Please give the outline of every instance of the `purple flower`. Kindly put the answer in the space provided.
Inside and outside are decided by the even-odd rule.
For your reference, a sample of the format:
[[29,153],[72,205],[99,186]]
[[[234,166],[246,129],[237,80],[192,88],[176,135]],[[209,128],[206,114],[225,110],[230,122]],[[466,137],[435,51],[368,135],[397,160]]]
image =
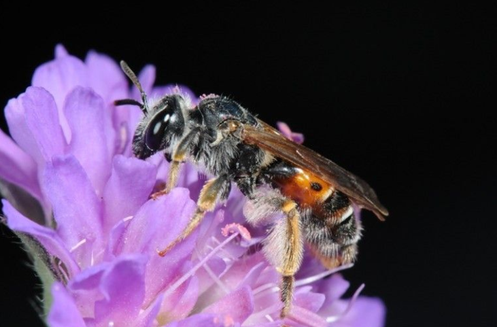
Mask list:
[[[57,46],[54,60],[42,65],[35,71],[31,86],[17,98],[10,100],[4,110],[12,139],[0,130],[0,180],[4,187],[3,211],[8,226],[19,235],[26,247],[35,256],[35,267],[43,283],[46,320],[50,326],[240,326],[280,326],[279,275],[268,263],[258,245],[265,235],[264,229],[246,226],[243,215],[244,197],[234,188],[226,204],[206,216],[200,227],[187,239],[176,246],[163,258],[156,254],[178,236],[195,210],[195,201],[205,180],[190,163],[183,167],[178,186],[167,195],[151,201],[150,196],[167,178],[168,164],[159,153],[145,161],[134,158],[131,152],[131,138],[142,113],[138,108],[127,106],[115,108],[113,100],[138,97],[137,91],[130,89],[124,75],[113,60],[101,54],[90,52],[84,61],[69,55],[62,46]],[[304,268],[298,274],[292,312],[285,320],[290,326],[383,326],[385,308],[379,299],[355,296],[350,300],[340,299],[350,285],[339,275],[325,270],[313,258],[305,256]],[[139,76],[145,90],[151,97],[179,91],[193,105],[199,100],[185,87],[153,87],[156,69],[148,65]],[[296,141],[302,141],[302,136],[283,126],[283,133]]]

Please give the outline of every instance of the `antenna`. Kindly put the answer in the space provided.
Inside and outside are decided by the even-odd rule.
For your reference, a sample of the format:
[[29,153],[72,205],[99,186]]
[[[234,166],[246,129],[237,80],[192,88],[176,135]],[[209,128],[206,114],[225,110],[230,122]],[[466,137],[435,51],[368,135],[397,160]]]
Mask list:
[[146,94],[142,87],[142,86],[138,79],[136,75],[127,64],[123,59],[120,63],[121,68],[123,71],[137,88],[140,92],[142,101],[142,104],[133,99],[118,100],[114,103],[117,105],[123,105],[127,104],[138,105],[142,110],[145,116],[149,110],[148,103],[148,99]]

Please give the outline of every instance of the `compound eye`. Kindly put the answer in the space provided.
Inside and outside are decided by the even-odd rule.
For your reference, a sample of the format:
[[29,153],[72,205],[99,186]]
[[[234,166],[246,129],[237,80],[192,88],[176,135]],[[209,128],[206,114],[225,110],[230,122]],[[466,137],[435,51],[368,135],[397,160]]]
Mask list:
[[161,145],[165,136],[167,127],[174,116],[174,114],[172,114],[166,110],[164,110],[153,117],[148,126],[145,137],[145,143],[148,148],[152,151],[156,151],[160,150]]

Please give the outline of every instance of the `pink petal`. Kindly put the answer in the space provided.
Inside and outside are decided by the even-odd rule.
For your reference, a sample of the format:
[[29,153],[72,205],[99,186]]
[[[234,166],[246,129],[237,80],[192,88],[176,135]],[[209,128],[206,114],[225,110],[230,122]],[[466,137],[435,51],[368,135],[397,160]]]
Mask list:
[[122,106],[116,107],[113,105],[115,100],[131,98],[128,86],[128,80],[117,63],[112,58],[94,51],[90,51],[85,60],[88,71],[89,84],[95,92],[103,98],[104,107],[110,111],[110,115],[112,119],[113,130],[116,131],[115,140],[114,144],[108,143],[108,147],[113,153],[131,155],[131,140],[133,132],[138,122],[142,115],[141,110],[135,106]]
[[[219,230],[219,224],[224,221],[224,216],[225,210],[219,209],[214,212],[206,214],[201,224],[198,229],[199,229],[199,235],[197,239],[197,246],[201,249],[200,253],[206,252],[208,250],[207,247],[211,244],[213,235],[215,237]],[[192,197],[195,198],[195,195]],[[201,188],[201,186],[198,187]]]
[[[209,297],[201,297],[199,303],[197,304],[197,308],[201,308],[210,305],[215,305],[216,302],[226,296],[226,290],[240,289],[246,287],[253,289],[262,272],[268,265],[264,262],[257,263],[257,260],[253,260],[254,255],[237,261],[230,267],[228,271],[223,274],[219,281],[225,286],[223,287],[212,287],[207,290]],[[209,275],[208,280],[212,279]],[[197,273],[197,276],[202,276]],[[213,268],[213,265],[209,266]]]
[[300,144],[304,142],[304,138],[303,134],[299,133],[292,132],[290,128],[286,123],[282,122],[277,122],[277,126],[280,132],[287,138],[295,142]]
[[167,327],[200,327],[198,326],[205,327],[234,327],[232,320],[229,316],[225,317],[220,316],[216,314],[196,314],[186,319],[168,324]]
[[56,59],[59,58],[66,57],[64,56],[69,56],[69,54],[66,48],[61,44],[57,44],[55,48],[54,55]]
[[[190,314],[195,305],[196,305],[199,293],[199,278],[195,277],[189,279],[180,286],[171,294],[167,296],[164,300],[161,307],[161,315],[157,318],[161,321],[172,321],[184,319]],[[193,266],[189,264],[184,266],[180,274],[184,274]]]
[[105,232],[108,236],[108,240],[103,259],[105,261],[112,261],[117,255],[122,247],[122,238],[129,222],[130,218],[125,219],[121,220],[116,223],[109,232]]
[[[204,268],[198,270],[195,275],[198,277],[200,283],[199,288],[199,293],[203,293],[213,285],[216,281],[212,278],[210,273]],[[222,272],[226,269],[226,264],[222,258],[214,256],[207,261],[204,267],[207,267],[214,276],[220,276]],[[221,297],[226,294],[222,289],[218,288],[213,289],[209,290],[209,300],[213,300]],[[216,297],[216,292],[220,295]],[[197,243],[197,249],[199,246],[197,241]]]
[[249,267],[250,269],[240,282],[239,286],[245,286],[243,285],[254,287],[257,283],[260,278],[263,271],[263,270],[267,268],[267,262],[262,261],[256,264],[255,263]]
[[53,206],[54,216],[57,223],[57,231],[69,248],[74,248],[73,253],[80,263],[82,267],[88,267],[96,258],[94,255],[103,253],[103,245],[101,217],[102,207],[101,201],[97,196],[84,170],[73,155],[56,157],[53,159],[52,163],[48,164],[44,176],[44,180],[45,192],[50,202]]
[[92,266],[82,271],[71,279],[68,286],[70,290],[74,292],[85,291],[93,290],[98,288],[101,282],[102,277],[112,264],[111,262],[102,262],[102,263]]
[[155,320],[158,315],[161,308],[161,304],[163,301],[163,297],[162,295],[157,297],[152,305],[151,305],[139,315],[134,325],[136,327],[150,327],[154,326]]
[[105,207],[105,230],[109,230],[120,220],[135,214],[142,204],[147,200],[151,193],[155,183],[156,167],[148,162],[134,158],[130,158],[118,155],[113,158],[111,175],[105,187],[103,195]]
[[153,253],[165,247],[177,237],[181,233],[191,217],[192,217],[196,204],[190,199],[188,190],[183,188],[175,188],[169,194],[160,197],[156,200],[149,200],[142,206],[130,223],[125,235],[126,243],[123,244],[122,253],[133,253],[137,252],[148,253]]
[[64,327],[68,326],[81,327],[85,327],[86,325],[82,317],[74,300],[61,283],[55,282],[52,287],[52,291],[53,301],[51,309],[48,315],[47,320],[48,324],[53,327]]
[[290,314],[284,321],[293,326],[297,321],[297,326],[304,326],[325,327],[328,325],[324,319],[320,316],[306,309],[300,307],[296,305],[294,305],[291,310]]
[[311,287],[304,287],[301,289],[296,290],[294,298],[294,305],[299,306],[299,307],[315,313],[321,308],[327,298],[322,294],[318,293],[310,292]]
[[222,280],[229,288],[234,289],[243,285],[253,285],[258,281],[261,276],[263,270],[267,267],[267,263],[264,258],[261,254],[255,254],[246,257],[242,260],[235,261],[228,271],[223,275]]
[[234,322],[242,323],[253,313],[254,309],[254,301],[251,290],[249,286],[244,286],[227,295],[223,298],[206,308],[201,313],[215,313],[221,315],[230,317]]
[[7,225],[13,230],[33,236],[44,248],[49,254],[58,258],[64,263],[68,270],[69,275],[74,276],[79,271],[79,267],[66,247],[63,241],[55,231],[49,228],[40,225],[23,216],[14,208],[11,205],[8,201],[2,200],[3,208],[2,210],[7,218]]
[[38,183],[37,170],[36,164],[30,156],[29,156],[14,143],[4,132],[0,130],[0,162],[2,163],[0,166],[0,178],[6,181],[17,185],[21,187],[40,201],[42,198],[40,187]]
[[91,85],[92,89],[103,98],[105,108],[111,104],[117,99],[123,99],[129,97],[127,90],[128,86],[128,82],[125,76],[117,62],[108,56],[94,51],[89,51],[85,59],[85,63],[87,67],[89,85]]
[[125,256],[113,262],[111,266],[103,274],[99,288],[104,296],[104,299],[100,300],[95,303],[95,319],[98,324],[107,326],[111,321],[116,326],[121,326],[126,325],[137,317],[140,312],[145,292],[145,285],[144,276],[146,261],[146,257],[142,255]]
[[[189,262],[188,260],[191,256],[195,242],[195,235],[191,235],[188,239],[179,244],[164,257],[159,256],[156,252],[150,254],[150,259],[147,264],[147,270],[145,275],[145,279],[147,284],[145,303],[148,304],[155,298],[156,294],[165,290],[177,279],[185,274],[185,268]],[[180,287],[166,297],[164,301],[173,301],[179,297],[181,297],[183,292],[187,292],[184,283]]]
[[169,194],[160,197],[156,200],[149,200],[142,206],[130,223],[125,236],[127,240],[123,245],[122,253],[147,252],[151,253],[166,246],[177,237],[184,228],[192,215],[196,206],[194,202],[190,199],[188,190],[183,188],[175,188]]
[[314,290],[325,295],[327,303],[332,303],[335,301],[340,299],[350,286],[349,282],[345,280],[341,274],[333,274],[332,276],[319,282],[314,284]]
[[112,152],[113,148],[109,148],[110,145],[114,146],[115,139],[115,135],[112,124],[110,113],[103,105],[102,98],[95,93],[90,89],[76,87],[67,97],[64,112],[67,118],[72,137],[69,146],[69,150],[78,160],[85,170],[98,194],[101,194],[108,177],[110,170]]
[[88,78],[87,70],[83,62],[79,59],[70,55],[61,55],[60,50],[57,50],[58,56],[53,60],[42,65],[37,68],[33,76],[32,85],[42,87],[52,94],[58,109],[62,128],[67,139],[70,139],[70,133],[68,129],[67,121],[62,112],[62,110],[66,96],[77,86],[88,86]]
[[384,304],[380,299],[376,298],[361,296],[356,301],[351,310],[342,318],[333,324],[333,326],[342,327],[381,327],[385,325],[386,308]]
[[99,287],[101,283],[102,277],[107,269],[111,266],[112,262],[104,262],[90,267],[82,271],[71,279],[68,284],[68,288],[76,302],[81,313],[85,320],[89,317],[94,317],[95,301],[101,299],[103,296]]
[[118,248],[117,253],[144,253],[150,255],[150,259],[147,264],[146,278],[147,284],[146,303],[150,303],[155,296],[177,277],[190,257],[194,247],[197,231],[193,232],[187,239],[177,245],[164,257],[158,256],[157,251],[162,250],[180,234],[192,216],[196,206],[194,202],[189,198],[189,193],[187,189],[175,188],[168,195],[162,196],[156,200],[150,200],[143,205],[130,222],[121,239],[125,242]]
[[8,104],[5,110],[6,117],[12,137],[20,147],[36,161],[41,168],[46,161],[48,161],[55,155],[64,154],[67,146],[62,131],[56,106],[52,95],[42,88],[30,87],[16,99],[11,99]]
[[[281,321],[277,321],[269,322],[266,318],[264,322],[253,324],[245,324],[242,326],[247,327],[281,327],[282,325]],[[292,324],[291,326],[293,327]],[[307,327],[306,325],[305,327]]]

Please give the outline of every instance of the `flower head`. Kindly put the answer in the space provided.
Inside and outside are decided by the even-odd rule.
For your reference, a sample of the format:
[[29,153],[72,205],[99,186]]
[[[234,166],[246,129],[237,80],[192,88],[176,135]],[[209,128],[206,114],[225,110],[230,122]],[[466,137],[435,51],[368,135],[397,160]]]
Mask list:
[[[278,289],[280,276],[267,262],[259,245],[264,236],[264,229],[249,227],[245,224],[242,209],[246,199],[234,188],[225,205],[208,214],[198,229],[163,257],[156,254],[180,234],[195,210],[195,201],[205,180],[191,164],[186,164],[180,176],[178,186],[165,196],[153,200],[149,197],[167,178],[168,164],[159,152],[145,161],[132,157],[131,139],[142,112],[133,106],[114,107],[114,100],[139,97],[136,90],[131,90],[118,65],[105,55],[90,52],[84,61],[70,55],[62,46],[57,46],[55,60],[40,66],[34,74],[31,87],[7,104],[5,113],[12,139],[0,130],[0,179],[4,186],[3,212],[8,226],[18,234],[40,264],[36,266],[43,282],[46,317],[49,326],[278,326],[280,304]],[[305,257],[305,268],[297,276],[293,311],[286,320],[290,326],[382,326],[385,308],[379,299],[354,296],[352,300],[340,299],[349,285],[340,275],[325,271],[313,258]],[[185,87],[153,87],[155,69],[149,65],[141,73],[139,78],[146,92],[153,97],[179,91],[194,104],[198,99]],[[303,137],[283,127],[285,135],[300,141]]]

